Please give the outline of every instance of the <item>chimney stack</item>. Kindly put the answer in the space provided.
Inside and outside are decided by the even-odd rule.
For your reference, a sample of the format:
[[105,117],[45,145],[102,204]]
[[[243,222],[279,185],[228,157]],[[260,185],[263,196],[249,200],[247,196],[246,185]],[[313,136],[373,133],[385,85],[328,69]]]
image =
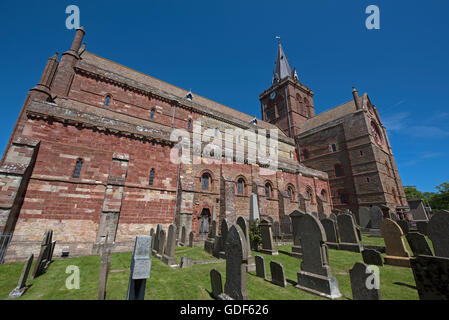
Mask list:
[[353,89],[352,91],[354,102],[355,102],[356,110],[359,110],[360,108],[359,98],[357,90],[353,85]]

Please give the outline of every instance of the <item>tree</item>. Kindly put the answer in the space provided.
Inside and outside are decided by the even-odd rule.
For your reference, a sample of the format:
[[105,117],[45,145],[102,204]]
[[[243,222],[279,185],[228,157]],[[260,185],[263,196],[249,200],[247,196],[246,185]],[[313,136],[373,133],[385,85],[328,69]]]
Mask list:
[[423,199],[425,198],[422,192],[416,189],[416,186],[404,186],[404,191],[406,195],[407,199]]
[[434,193],[428,200],[430,205],[432,209],[443,210],[449,210],[449,183],[445,182],[437,186],[436,187],[439,192],[438,193]]

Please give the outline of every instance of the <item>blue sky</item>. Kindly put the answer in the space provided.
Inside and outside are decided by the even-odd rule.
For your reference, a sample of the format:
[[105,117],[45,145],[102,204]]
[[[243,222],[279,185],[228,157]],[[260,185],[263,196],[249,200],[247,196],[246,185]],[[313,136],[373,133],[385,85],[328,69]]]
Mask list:
[[[315,92],[314,103],[318,113],[351,99],[352,85],[356,86],[360,94],[367,92],[379,111],[383,122],[387,129],[402,180],[404,185],[415,185],[422,191],[435,191],[434,186],[449,180],[448,158],[449,152],[449,40],[449,0],[411,1],[350,0],[284,1],[59,1],[0,2],[0,17],[3,27],[0,55],[2,110],[0,130],[0,145],[3,152],[28,90],[38,82],[47,58],[56,51],[63,52],[69,48],[75,31],[65,29],[66,7],[72,4],[78,5],[81,12],[81,23],[86,29],[87,50],[137,70],[151,75],[252,115],[260,117],[259,93],[269,87],[276,56],[276,35],[281,36],[284,49],[292,67],[296,66],[301,81]],[[367,30],[365,26],[365,8],[372,3],[380,8],[380,30]]]

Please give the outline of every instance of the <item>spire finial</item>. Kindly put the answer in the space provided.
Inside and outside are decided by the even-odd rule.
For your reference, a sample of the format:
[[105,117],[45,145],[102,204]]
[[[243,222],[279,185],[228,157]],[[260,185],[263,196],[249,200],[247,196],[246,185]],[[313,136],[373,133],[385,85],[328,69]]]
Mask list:
[[281,38],[280,36],[278,36],[274,37],[278,40],[278,44],[280,44]]

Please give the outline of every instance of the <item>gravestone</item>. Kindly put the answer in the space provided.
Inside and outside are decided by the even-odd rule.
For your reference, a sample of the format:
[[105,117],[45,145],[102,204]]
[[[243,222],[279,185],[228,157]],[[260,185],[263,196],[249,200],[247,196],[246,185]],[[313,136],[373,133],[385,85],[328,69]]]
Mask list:
[[443,257],[428,256],[424,255],[420,255],[415,258],[411,258],[411,265],[420,300],[449,300],[449,258]]
[[280,223],[278,221],[274,221],[272,225],[272,227],[273,235],[274,239],[280,239],[281,237],[281,232]]
[[219,256],[220,258],[225,259],[226,255],[225,254],[225,246],[227,238],[228,232],[229,234],[228,222],[226,218],[223,218],[221,224],[220,228],[221,234],[221,240]]
[[353,300],[381,300],[381,295],[379,287],[380,282],[379,279],[379,275],[371,270],[367,264],[358,262],[349,270],[352,292],[353,296]]
[[427,234],[427,230],[428,222],[426,221],[416,221],[416,225],[419,233],[423,234],[424,235],[429,235]]
[[244,234],[239,225],[233,225],[230,229],[225,243],[226,261],[226,281],[224,291],[226,295],[235,300],[248,300],[248,296],[246,288],[246,265],[244,260],[247,256]]
[[248,255],[246,260],[247,268],[247,272],[252,272],[256,270],[255,260],[251,253],[250,237],[249,232],[249,225],[246,219],[240,216],[237,219],[236,223],[240,226],[245,236],[246,250],[246,251]]
[[186,227],[184,226],[182,226],[181,231],[181,238],[179,244],[180,246],[184,246],[186,243]]
[[154,241],[153,240],[152,254],[155,255],[157,254],[159,247],[159,241],[160,233],[162,229],[162,224],[158,224],[156,230]]
[[434,250],[435,256],[444,257],[449,258],[449,213],[444,211],[440,211],[440,212],[433,214],[428,224],[427,231],[428,235],[432,242]]
[[257,255],[255,256],[256,272],[256,276],[266,279],[265,262],[264,257],[259,255]]
[[396,221],[396,222],[400,227],[404,235],[408,235],[407,234],[409,231],[409,225],[407,221],[405,220],[400,220]]
[[381,232],[385,242],[386,250],[386,255],[384,259],[385,264],[390,265],[405,267],[410,267],[410,255],[404,244],[403,233],[401,229],[397,223],[391,219],[387,218],[382,221]]
[[318,214],[319,213],[315,212],[310,213],[316,218],[318,219],[319,217],[318,218]]
[[193,249],[194,243],[194,233],[192,230],[189,234],[189,247],[192,247]]
[[280,217],[280,224],[281,232],[281,236],[291,236],[293,232],[292,231],[292,224],[291,219],[288,215],[284,215]]
[[52,240],[50,249],[49,253],[47,266],[48,268],[48,266],[52,261],[53,256],[56,243],[56,241],[53,241]]
[[180,268],[184,268],[188,267],[193,266],[193,259],[188,257],[181,257],[180,266]]
[[344,214],[340,214],[337,218],[338,227],[339,233],[340,238],[339,249],[344,250],[355,252],[362,252],[363,248],[360,242],[359,236],[357,232],[353,217],[352,215],[346,213]]
[[[130,267],[130,275],[127,296],[127,300],[144,300],[146,285],[146,279],[150,278],[151,268],[150,248],[151,240],[151,236],[146,236],[136,236],[136,239]],[[175,242],[175,237],[172,241]]]
[[108,242],[108,235],[100,238],[99,243],[99,248],[101,260],[99,279],[98,296],[98,300],[105,300],[106,296],[106,289],[110,263],[111,246]]
[[425,255],[432,256],[433,254],[429,244],[427,241],[426,237],[424,235],[417,232],[409,232],[406,236],[406,238],[415,257],[419,255]]
[[211,285],[212,295],[215,299],[221,299],[221,297],[223,293],[222,279],[221,275],[219,271],[215,269],[212,269],[210,272]]
[[329,249],[338,249],[339,247],[338,238],[336,228],[336,224],[333,220],[329,219],[324,219],[320,221],[325,231],[326,235],[327,242],[326,243]]
[[171,224],[168,229],[167,242],[165,248],[164,254],[162,258],[162,261],[166,264],[171,266],[176,265],[175,251],[176,241],[176,237],[177,229],[175,225]]
[[292,222],[293,238],[293,242],[292,251],[291,253],[292,257],[301,258],[302,258],[302,251],[300,235],[299,230],[299,226],[301,217],[305,214],[304,212],[297,210],[295,210],[289,215]]
[[360,227],[365,230],[371,228],[371,217],[370,208],[366,207],[360,207],[359,210],[359,217]]
[[222,248],[223,245],[221,236],[216,235],[214,240],[213,249],[213,256],[216,258],[220,258],[220,253],[223,251]]
[[257,194],[252,193],[250,197],[250,221],[252,224],[255,220],[260,219],[258,204],[258,201]]
[[329,219],[333,220],[336,224],[337,222],[337,215],[335,213],[331,213],[329,216]]
[[272,283],[274,284],[285,288],[287,285],[284,270],[283,264],[275,261],[271,261],[270,264],[270,268],[272,279]]
[[370,209],[370,216],[371,228],[374,229],[380,229],[382,223],[383,217],[383,213],[381,209],[377,206],[372,206]]
[[269,222],[270,221],[263,219],[259,225],[262,239],[262,248],[260,251],[263,253],[273,255],[278,255],[278,252],[279,251],[275,250],[273,240],[271,226],[273,225]]
[[10,298],[16,298],[20,297],[24,294],[28,287],[26,286],[26,282],[28,277],[29,271],[30,271],[34,256],[32,253],[25,262],[20,276],[18,281],[18,285],[10,292],[9,297]]
[[154,228],[152,228],[150,229],[151,243],[151,248],[150,246],[151,251],[153,250],[154,246],[155,232]]
[[383,262],[381,253],[378,251],[374,249],[365,249],[362,251],[362,255],[364,263],[371,265],[383,266]]
[[48,259],[51,248],[52,239],[53,231],[51,230],[47,230],[45,234],[41,243],[41,245],[40,252],[35,264],[31,277],[31,279],[33,279],[44,273],[47,266]]
[[328,253],[326,243],[326,237],[324,229],[319,221],[313,216],[305,213],[300,219],[298,224],[303,253],[300,272],[298,272],[298,283],[296,287],[305,291],[332,299],[341,298],[341,294],[338,288],[338,282],[336,278],[331,275],[331,271],[328,262]]
[[422,199],[411,199],[407,201],[410,208],[410,213],[413,218],[414,221],[428,221],[428,216]]
[[158,244],[158,248],[156,256],[157,258],[161,259],[164,253],[166,237],[166,233],[164,229],[160,230],[159,235]]
[[214,250],[214,247],[215,237],[217,234],[217,227],[216,222],[217,221],[213,220],[212,221],[209,228],[208,238],[205,241],[204,246],[204,250],[208,253],[212,255]]

